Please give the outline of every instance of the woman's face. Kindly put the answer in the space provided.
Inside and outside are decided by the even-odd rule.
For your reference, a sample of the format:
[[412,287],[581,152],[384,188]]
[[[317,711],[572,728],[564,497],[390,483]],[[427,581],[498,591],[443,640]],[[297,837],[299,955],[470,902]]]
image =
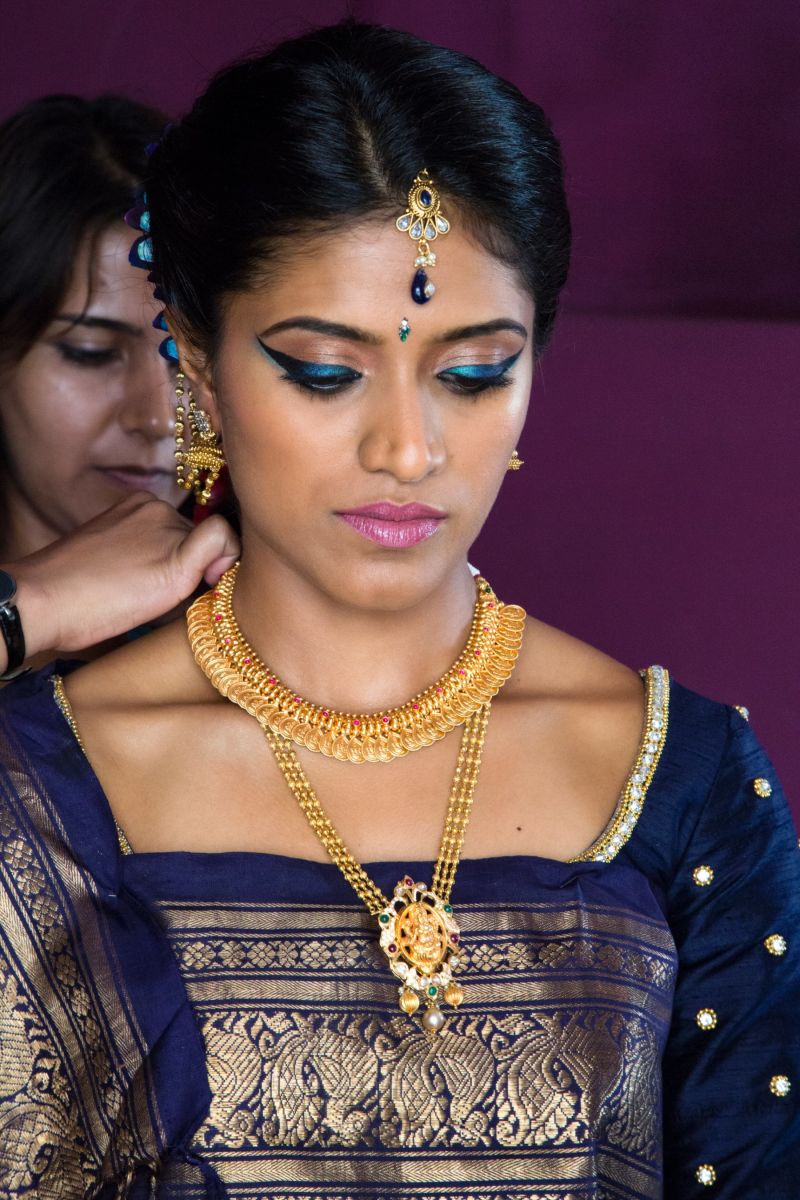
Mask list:
[[173,407],[172,375],[167,364],[156,352],[161,335],[151,324],[158,310],[144,272],[127,262],[133,234],[121,221],[84,244],[56,316],[23,358],[0,381],[0,442],[6,472],[5,502],[25,528],[58,537],[111,506],[133,490],[144,489],[177,505],[183,495],[174,482]]
[[[319,238],[299,249],[266,287],[230,299],[212,381],[202,394],[220,431],[242,513],[246,554],[258,543],[324,593],[348,604],[386,610],[412,605],[464,560],[494,501],[525,419],[532,377],[533,302],[512,271],[456,229],[434,244],[439,264],[428,272],[438,291],[427,305],[414,304],[409,292],[416,246],[389,221],[364,223],[346,232]],[[410,326],[405,342],[398,333],[404,317]]]

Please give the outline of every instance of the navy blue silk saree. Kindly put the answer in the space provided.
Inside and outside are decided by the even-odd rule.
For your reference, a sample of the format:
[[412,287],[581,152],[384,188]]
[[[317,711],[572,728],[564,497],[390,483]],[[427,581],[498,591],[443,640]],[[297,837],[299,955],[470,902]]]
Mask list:
[[[397,990],[378,950],[373,924],[335,867],[268,854],[130,854],[55,692],[52,669],[17,682],[0,695],[0,1196],[63,1200],[122,1197],[324,1200],[685,1200],[706,1195],[724,1200],[796,1200],[800,1193],[800,929],[800,854],[792,821],[773,769],[741,711],[701,698],[653,667],[643,673],[649,712],[636,762],[608,828],[578,860],[568,863],[532,857],[463,860],[454,893],[464,937],[466,1001],[435,1040],[396,1008]],[[405,871],[427,879],[431,864],[378,863],[369,872],[388,891]]]

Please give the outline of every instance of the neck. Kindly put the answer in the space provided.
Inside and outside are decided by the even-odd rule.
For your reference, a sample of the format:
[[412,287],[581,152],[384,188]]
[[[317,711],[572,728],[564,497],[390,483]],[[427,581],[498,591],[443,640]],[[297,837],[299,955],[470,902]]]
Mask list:
[[238,625],[261,659],[288,685],[309,701],[352,713],[378,711],[399,705],[429,685],[452,665],[467,640],[475,603],[475,588],[466,561],[446,576],[434,591],[412,606],[391,612],[359,608],[325,594],[275,556],[269,554],[255,558],[243,557],[236,584],[234,607]]
[[0,558],[7,563],[14,562],[45,547],[61,536],[61,532],[31,506],[17,487],[10,473],[5,469],[3,483],[0,492]]

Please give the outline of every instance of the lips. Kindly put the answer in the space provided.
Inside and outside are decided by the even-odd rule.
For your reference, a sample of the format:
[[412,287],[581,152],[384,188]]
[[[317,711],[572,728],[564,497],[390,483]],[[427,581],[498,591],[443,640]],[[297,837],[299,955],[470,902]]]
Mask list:
[[153,467],[145,467],[135,464],[118,464],[120,465],[106,466],[97,468],[110,482],[129,490],[151,490],[164,487],[165,482],[169,480],[171,474],[169,470]]
[[361,536],[371,541],[390,548],[406,548],[414,546],[434,535],[446,518],[446,513],[426,505],[417,503],[398,505],[388,502],[377,502],[361,507],[339,512],[338,516]]

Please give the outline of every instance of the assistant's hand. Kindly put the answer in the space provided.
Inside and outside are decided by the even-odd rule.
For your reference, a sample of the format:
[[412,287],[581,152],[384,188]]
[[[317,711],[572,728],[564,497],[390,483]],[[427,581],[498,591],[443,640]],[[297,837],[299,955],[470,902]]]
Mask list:
[[[14,563],[2,564],[17,580],[17,600],[29,659],[45,651],[80,651],[162,616],[189,597],[203,579],[213,585],[239,555],[239,539],[223,517],[211,516],[195,528],[172,507],[147,493],[136,493],[65,537]],[[5,667],[5,648],[0,637],[0,673]]]

